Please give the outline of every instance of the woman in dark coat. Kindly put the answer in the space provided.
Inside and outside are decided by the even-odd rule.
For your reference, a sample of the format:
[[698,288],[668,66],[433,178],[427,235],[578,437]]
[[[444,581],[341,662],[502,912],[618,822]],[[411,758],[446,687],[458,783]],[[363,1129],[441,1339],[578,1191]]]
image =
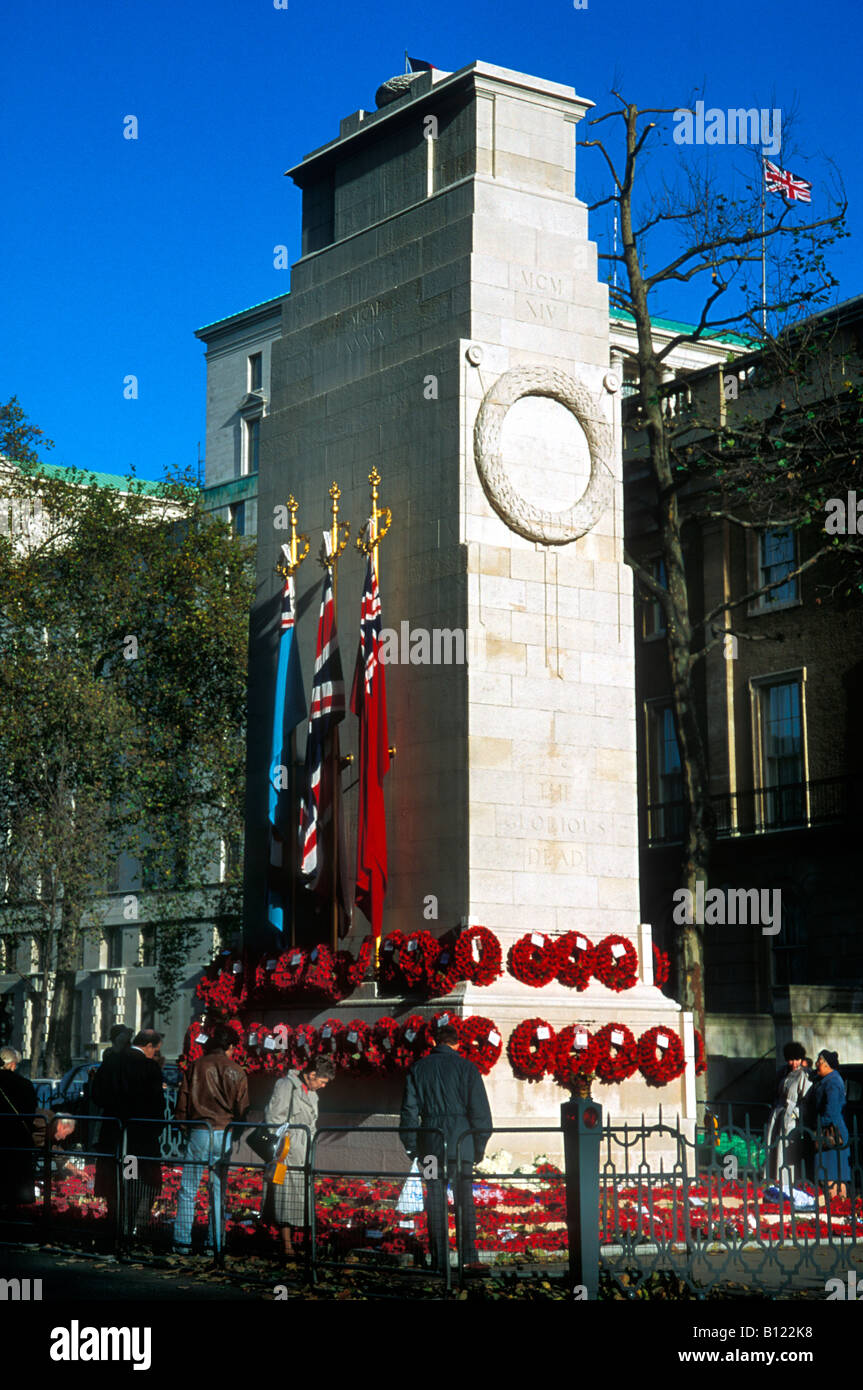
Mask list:
[[[846,1194],[845,1181],[850,1179],[849,1135],[845,1116],[846,1094],[844,1083],[837,1069],[839,1060],[837,1053],[825,1049],[818,1053],[815,1067],[818,1079],[815,1089],[815,1101],[819,1132],[816,1140],[817,1150],[815,1169],[816,1183],[825,1185],[830,1196],[844,1198]],[[819,1206],[827,1204],[822,1191],[818,1193]]]

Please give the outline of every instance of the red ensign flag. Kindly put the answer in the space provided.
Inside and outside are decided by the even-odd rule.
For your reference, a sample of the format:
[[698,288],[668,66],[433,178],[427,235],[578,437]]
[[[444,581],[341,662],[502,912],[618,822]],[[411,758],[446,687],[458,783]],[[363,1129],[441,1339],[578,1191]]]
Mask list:
[[384,668],[379,659],[382,627],[380,598],[373,558],[370,553],[362,598],[359,649],[351,696],[351,708],[359,720],[359,794],[356,903],[371,924],[374,937],[380,937],[382,928],[383,903],[387,886],[386,831],[383,782],[390,765]]

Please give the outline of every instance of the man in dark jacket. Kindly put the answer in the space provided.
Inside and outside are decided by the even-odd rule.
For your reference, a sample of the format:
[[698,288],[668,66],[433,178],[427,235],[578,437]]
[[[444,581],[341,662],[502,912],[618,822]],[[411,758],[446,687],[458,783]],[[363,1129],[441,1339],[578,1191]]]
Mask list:
[[[427,1166],[438,1174],[426,1177],[425,1200],[433,1268],[443,1272],[450,1257],[446,1189],[447,1177],[453,1184],[457,1224],[460,1230],[464,1265],[477,1265],[476,1223],[473,1193],[473,1165],[481,1161],[493,1128],[491,1113],[482,1077],[475,1064],[457,1054],[458,1033],[447,1024],[438,1031],[439,1042],[432,1053],[416,1062],[408,1072],[400,1118],[400,1137],[410,1158],[419,1158],[421,1169]],[[446,1143],[447,1164],[444,1172],[442,1140],[433,1130],[441,1131]]]
[[100,1092],[100,1101],[106,1114],[113,1115],[127,1127],[126,1152],[137,1159],[131,1170],[138,1176],[126,1178],[127,1166],[124,1161],[122,1176],[124,1183],[126,1236],[132,1236],[147,1222],[155,1198],[161,1186],[160,1144],[162,1129],[152,1121],[165,1121],[165,1102],[161,1069],[158,1059],[162,1038],[154,1029],[138,1032],[129,1048],[121,1054],[115,1071],[110,1072],[104,1093]]
[[[215,1253],[220,1249],[220,1231],[219,1212],[221,1194],[219,1173],[214,1166],[222,1159],[225,1151],[225,1132],[231,1124],[244,1118],[249,1105],[248,1082],[245,1072],[233,1059],[237,1039],[233,1029],[219,1024],[206,1046],[204,1056],[197,1059],[182,1078],[174,1119],[180,1123],[196,1121],[200,1125],[189,1132],[174,1232],[174,1249],[182,1256],[191,1255],[191,1237],[198,1186],[205,1170],[202,1164],[209,1163],[211,1182],[209,1223],[210,1239]],[[212,1127],[212,1132],[201,1121]]]

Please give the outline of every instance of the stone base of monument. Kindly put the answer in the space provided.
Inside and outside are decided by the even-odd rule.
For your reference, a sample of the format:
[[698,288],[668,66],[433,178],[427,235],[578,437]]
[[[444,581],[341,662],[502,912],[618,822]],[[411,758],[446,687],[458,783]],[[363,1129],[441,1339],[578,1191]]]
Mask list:
[[[263,1012],[262,1021],[272,1028],[276,1023],[322,1025],[327,1018],[362,1019],[370,1025],[385,1015],[401,1023],[412,1014],[428,1019],[447,1010],[458,1017],[479,1015],[493,1020],[502,1038],[501,1057],[484,1079],[496,1130],[487,1152],[506,1151],[514,1168],[541,1155],[561,1166],[560,1108],[570,1093],[550,1078],[523,1081],[514,1074],[505,1046],[512,1032],[527,1018],[542,1017],[556,1033],[571,1024],[582,1024],[593,1034],[609,1023],[623,1023],[637,1038],[650,1027],[666,1028],[682,1038],[686,1065],[682,1076],[663,1086],[649,1085],[640,1072],[618,1084],[592,1083],[592,1094],[612,1128],[602,1148],[602,1165],[618,1173],[691,1167],[695,1134],[695,1050],[692,1017],[652,983],[652,933],[643,923],[636,933],[641,977],[634,987],[617,993],[594,979],[582,992],[553,983],[535,989],[506,974],[488,987],[462,983],[446,996],[382,995],[374,982],[363,983],[347,1000],[317,1008],[288,1007]],[[317,1167],[336,1171],[404,1173],[409,1167],[397,1135],[377,1131],[397,1125],[405,1074],[362,1077],[339,1073],[321,1095]],[[641,1126],[658,1127],[662,1130],[644,1135]]]

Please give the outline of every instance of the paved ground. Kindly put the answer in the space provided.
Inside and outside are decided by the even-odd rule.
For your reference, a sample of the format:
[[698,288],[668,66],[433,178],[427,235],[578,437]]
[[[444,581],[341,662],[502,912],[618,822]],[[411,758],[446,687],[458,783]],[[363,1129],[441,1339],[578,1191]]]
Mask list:
[[147,1301],[192,1299],[210,1301],[260,1301],[273,1295],[273,1290],[282,1276],[264,1266],[254,1269],[232,1272],[229,1261],[226,1272],[207,1273],[204,1259],[170,1263],[150,1258],[145,1262],[120,1263],[109,1256],[86,1257],[51,1246],[27,1249],[0,1245],[0,1279],[42,1279],[42,1302],[114,1301],[121,1300]]

